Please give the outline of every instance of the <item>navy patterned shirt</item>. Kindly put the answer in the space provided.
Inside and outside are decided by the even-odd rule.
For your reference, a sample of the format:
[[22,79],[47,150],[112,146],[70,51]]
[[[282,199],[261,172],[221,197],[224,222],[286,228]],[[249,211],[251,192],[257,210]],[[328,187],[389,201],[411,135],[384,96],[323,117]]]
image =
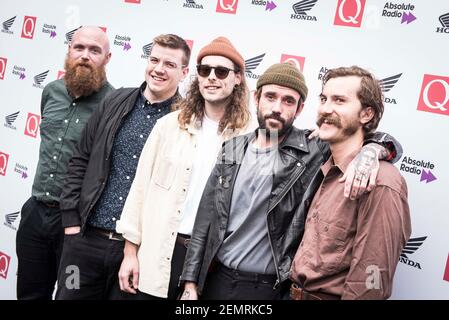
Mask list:
[[139,98],[138,98],[134,107],[122,123],[116,134],[111,154],[111,167],[106,185],[91,215],[88,220],[88,224],[91,226],[111,231],[115,231],[116,223],[119,219],[135,175],[140,155],[146,141],[158,119],[168,114],[171,110],[171,106],[178,96],[178,92],[171,98],[162,102],[151,104],[143,95],[142,90]]

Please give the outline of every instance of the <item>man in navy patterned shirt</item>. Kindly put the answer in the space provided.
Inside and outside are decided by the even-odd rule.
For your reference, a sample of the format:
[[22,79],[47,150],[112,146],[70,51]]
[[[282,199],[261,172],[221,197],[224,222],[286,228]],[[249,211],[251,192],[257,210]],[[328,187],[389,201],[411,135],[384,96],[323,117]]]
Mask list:
[[120,216],[135,174],[141,151],[157,120],[170,112],[173,102],[179,99],[178,84],[187,76],[190,48],[183,39],[175,35],[167,34],[154,38],[145,73],[145,82],[138,88],[122,88],[113,92],[100,104],[87,125],[80,142],[69,165],[69,171],[61,201],[62,220],[65,231],[65,239],[59,272],[57,299],[116,299],[127,298],[126,294],[121,293],[118,286],[118,272],[123,256],[124,238],[115,232],[116,222]]

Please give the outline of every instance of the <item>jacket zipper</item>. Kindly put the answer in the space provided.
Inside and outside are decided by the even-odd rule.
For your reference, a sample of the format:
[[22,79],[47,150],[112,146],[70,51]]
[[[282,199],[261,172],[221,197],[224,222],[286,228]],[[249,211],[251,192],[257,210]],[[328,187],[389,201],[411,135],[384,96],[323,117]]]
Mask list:
[[290,189],[293,184],[294,184],[305,169],[305,165],[302,164],[301,170],[298,171],[298,172],[288,185],[285,187],[283,191],[278,198],[278,199],[272,207],[268,210],[266,222],[267,228],[267,232],[269,240],[270,247],[272,254],[275,266],[277,277],[277,279],[273,287],[274,291],[280,283],[280,276],[277,261],[277,259],[274,253],[271,236],[270,235],[270,231],[268,223],[268,216],[272,211],[280,202],[285,195]]

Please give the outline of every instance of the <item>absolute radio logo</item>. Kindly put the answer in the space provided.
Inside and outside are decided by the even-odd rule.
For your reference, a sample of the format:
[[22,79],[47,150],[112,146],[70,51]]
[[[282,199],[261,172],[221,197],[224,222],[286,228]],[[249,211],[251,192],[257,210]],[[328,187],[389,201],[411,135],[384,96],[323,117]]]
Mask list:
[[42,28],[42,33],[48,34],[51,39],[54,39],[56,36],[57,35],[56,30],[56,26],[52,24],[47,24],[45,22]]
[[7,165],[8,167],[9,154],[7,154],[3,152],[0,151],[0,175],[6,176]]
[[17,112],[10,114],[6,116],[5,115],[5,120],[4,127],[14,130],[16,130],[16,127],[13,125],[17,118],[20,112],[21,111],[17,111]]
[[36,138],[37,136],[38,131],[40,123],[41,118],[39,115],[31,113],[28,113],[27,119],[25,127],[24,134],[31,137]]
[[25,75],[26,70],[25,67],[19,66],[14,65],[12,72],[12,74],[18,76],[18,77],[20,80],[24,80],[26,77],[26,73]]
[[305,61],[305,57],[297,56],[296,55],[282,54],[281,57],[280,62],[283,63],[288,63],[293,65],[302,72],[304,68]]
[[444,33],[449,34],[449,13],[445,13],[447,14],[444,14],[439,17],[439,21],[442,27],[437,27],[436,32],[439,33]]
[[425,74],[423,78],[417,109],[417,110],[422,111],[444,115],[449,115],[449,77],[436,75]]
[[432,171],[433,170],[435,171],[436,167],[434,163],[428,160],[413,158],[407,155],[404,155],[399,170],[403,172],[417,176],[421,180],[419,181],[427,184],[436,180],[437,178]]
[[6,70],[7,62],[7,58],[1,57],[0,58],[0,80],[3,80],[4,79],[4,75]]
[[317,1],[318,0],[304,0],[293,4],[292,8],[294,12],[295,13],[291,14],[291,19],[302,20],[313,21],[317,21],[317,19],[315,16],[309,15],[306,13],[309,11],[314,7]]
[[387,2],[386,4],[385,2],[384,8],[382,12],[382,17],[397,19],[401,19],[401,24],[406,23],[408,24],[412,22],[417,19],[412,13],[415,9],[415,5],[411,4]]
[[407,265],[418,269],[422,269],[420,263],[411,260],[408,256],[414,254],[421,246],[427,238],[427,236],[423,236],[425,237],[410,238],[403,250],[400,256],[399,261],[402,263]]
[[21,36],[22,38],[33,39],[36,26],[36,22],[37,18],[35,17],[29,16],[25,16],[22,28],[22,32]]
[[386,93],[390,92],[391,88],[392,90],[399,80],[402,74],[403,73],[400,73],[380,80],[379,83],[384,94],[384,103],[395,104],[397,104],[396,99],[391,97],[386,97],[385,94]]
[[237,10],[238,2],[238,0],[217,0],[216,12],[223,13],[232,14],[236,14]]
[[329,70],[327,67],[323,66],[320,69],[318,76],[318,80],[322,81],[324,76]]
[[15,33],[11,30],[10,29],[12,26],[16,18],[16,16],[10,18],[2,23],[2,27],[1,32],[4,33],[13,35],[11,34]]
[[338,0],[334,21],[334,25],[337,25],[349,27],[355,27],[359,28],[361,26],[366,0]]
[[275,2],[273,1],[256,0],[252,0],[251,3],[251,5],[258,6],[265,6],[265,11],[270,11],[270,12],[276,8],[277,6]]
[[262,61],[265,55],[265,53],[262,54],[257,56],[249,59],[247,60],[245,60],[245,74],[247,78],[256,79],[257,79],[261,76],[258,74],[253,73],[253,72],[259,65]]
[[14,168],[14,172],[18,173],[22,179],[26,179],[28,176],[28,167],[25,165],[18,163],[16,163]]
[[11,259],[10,256],[0,251],[0,277],[1,277],[5,279],[7,278],[10,262]]
[[49,72],[49,70],[47,70],[33,77],[34,83],[33,82],[33,87],[40,88],[38,89],[42,89],[45,87],[42,84],[45,80]]
[[193,0],[185,0],[185,2],[183,4],[183,8],[196,9],[204,9],[203,5],[200,3],[198,3]]
[[131,50],[131,37],[126,35],[116,35],[114,41],[114,45],[117,46],[122,47],[124,51],[129,51],[130,48]]
[[16,212],[10,213],[5,215],[5,220],[4,225],[7,227],[12,229],[13,230],[17,230],[17,228],[13,225],[16,220],[17,219],[20,212],[19,210],[18,212]]

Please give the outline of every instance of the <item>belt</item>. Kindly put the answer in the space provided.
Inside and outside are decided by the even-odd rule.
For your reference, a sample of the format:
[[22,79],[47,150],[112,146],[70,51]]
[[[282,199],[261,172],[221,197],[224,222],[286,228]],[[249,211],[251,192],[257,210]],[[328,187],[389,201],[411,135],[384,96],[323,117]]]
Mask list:
[[50,208],[55,208],[59,207],[59,202],[55,201],[50,202],[38,201],[40,202],[44,205]]
[[190,236],[184,235],[182,235],[178,233],[176,240],[176,242],[182,245],[187,249],[190,242]]
[[320,292],[308,292],[299,287],[296,283],[293,283],[290,288],[290,298],[293,300],[340,300],[340,297],[336,295],[322,293]]
[[277,280],[277,276],[272,274],[263,274],[237,270],[233,269],[227,267],[217,260],[218,265],[217,267],[217,271],[220,271],[228,275],[234,279],[236,280],[245,281],[249,281],[257,283],[262,283],[275,284]]
[[97,234],[105,237],[109,239],[109,240],[120,241],[125,241],[124,237],[120,234],[113,231],[111,231],[103,229],[90,226],[87,229]]

